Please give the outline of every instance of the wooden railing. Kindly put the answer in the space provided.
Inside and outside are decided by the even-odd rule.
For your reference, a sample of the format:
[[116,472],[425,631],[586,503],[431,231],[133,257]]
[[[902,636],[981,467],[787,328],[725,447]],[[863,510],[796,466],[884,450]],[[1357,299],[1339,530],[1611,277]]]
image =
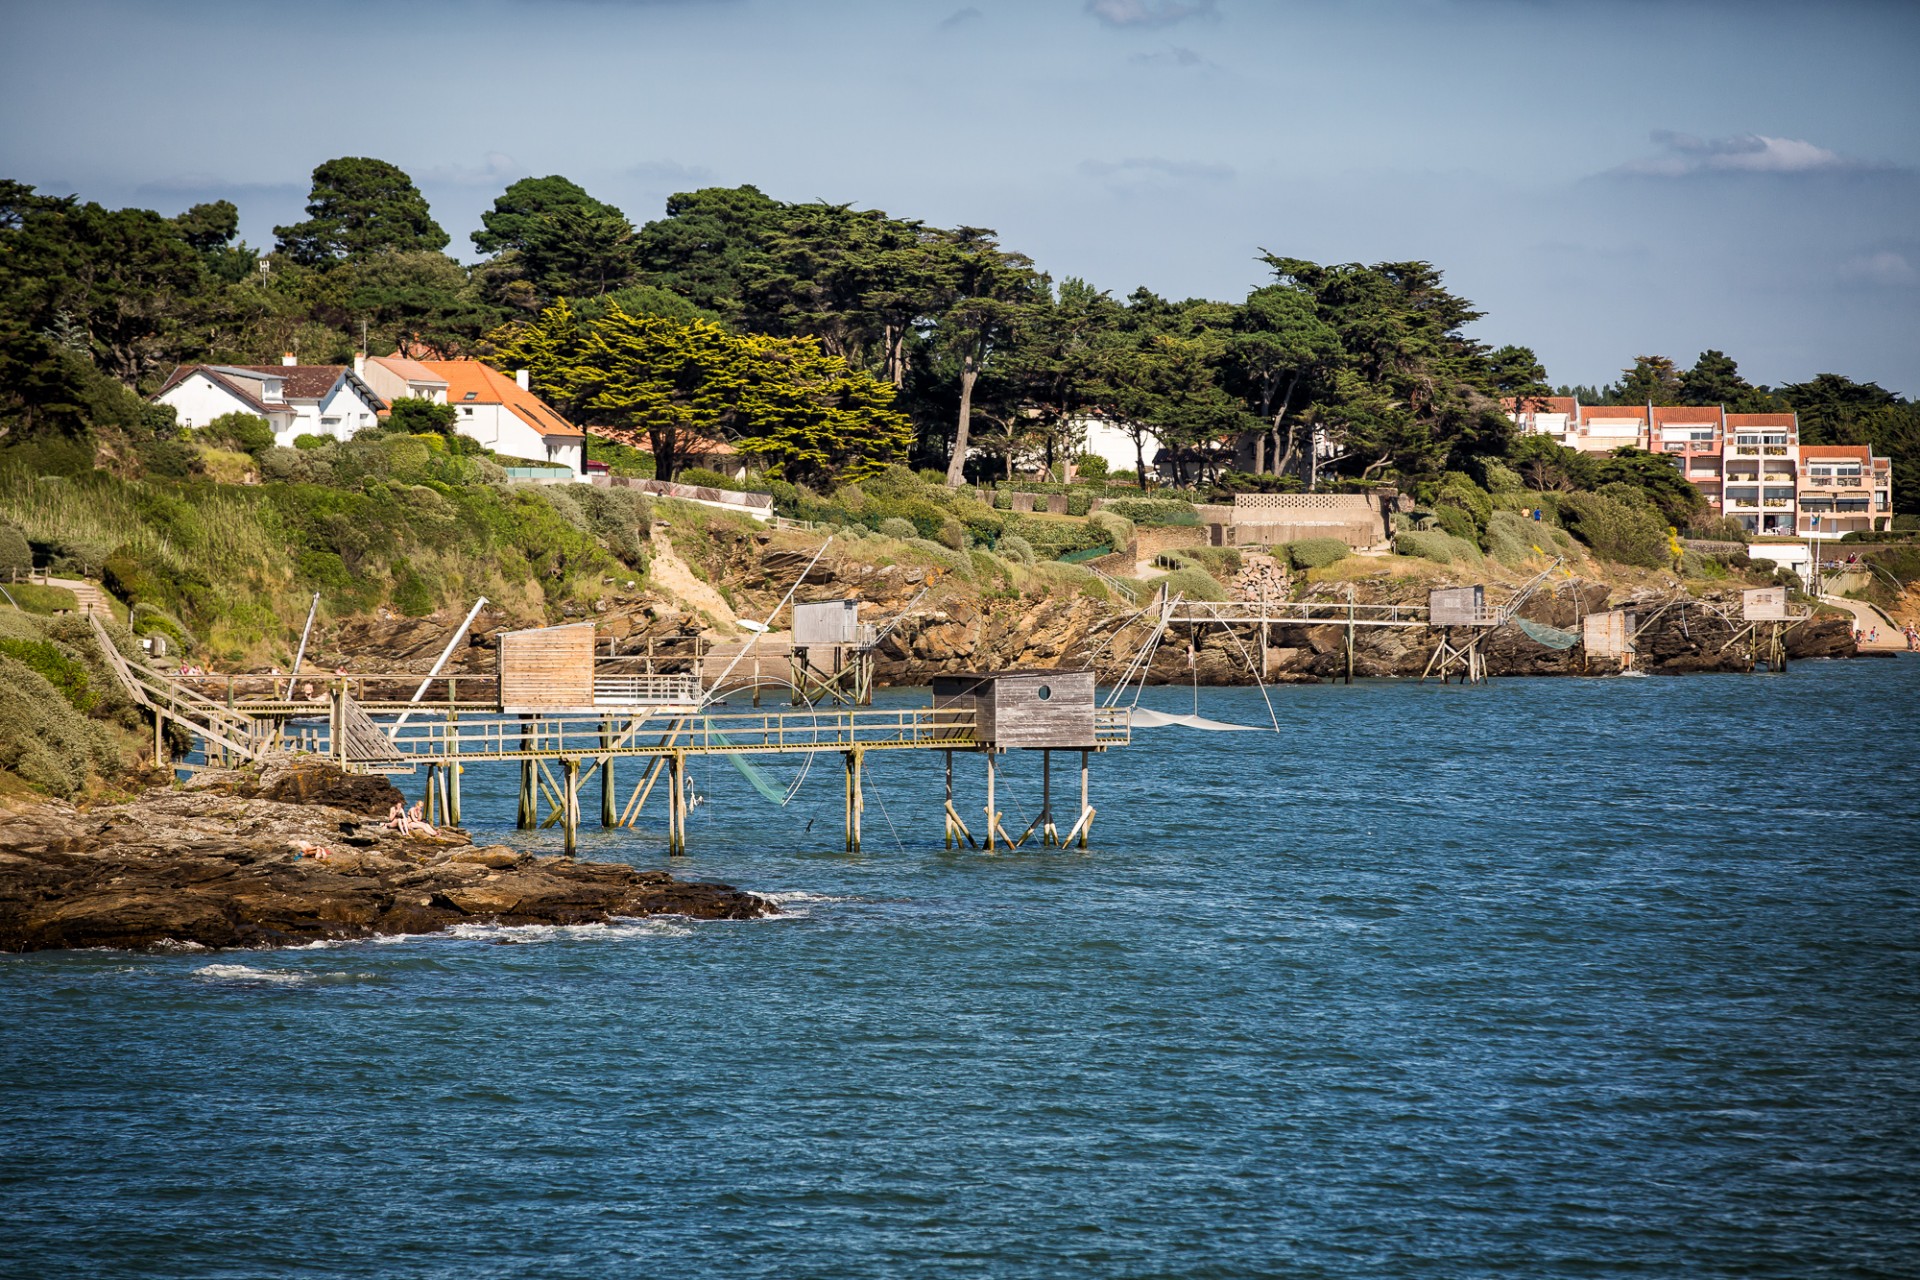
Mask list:
[[[627,715],[564,715],[527,718],[488,715],[456,718],[425,713],[397,727],[381,727],[350,701],[342,708],[347,727],[346,764],[372,768],[398,763],[413,765],[456,761],[591,758],[607,756],[654,757],[678,753],[771,755],[853,750],[970,749],[979,747],[974,711],[960,708],[869,708],[705,714],[677,710]],[[1131,741],[1130,708],[1097,708],[1093,747],[1122,747]],[[338,758],[330,741],[314,737],[315,746]],[[380,741],[366,737],[363,725],[374,725]]]

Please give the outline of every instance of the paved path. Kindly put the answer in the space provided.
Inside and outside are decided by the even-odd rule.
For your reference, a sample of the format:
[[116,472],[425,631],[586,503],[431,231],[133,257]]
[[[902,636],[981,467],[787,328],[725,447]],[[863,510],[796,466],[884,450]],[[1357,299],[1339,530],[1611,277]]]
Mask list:
[[[1868,603],[1833,595],[1824,595],[1819,598],[1824,603],[1845,609],[1854,615],[1856,629],[1862,634],[1858,647],[1863,651],[1903,651],[1907,648],[1900,627],[1876,607]],[[1869,643],[1865,637],[1873,628],[1878,628],[1879,634],[1877,641]]]

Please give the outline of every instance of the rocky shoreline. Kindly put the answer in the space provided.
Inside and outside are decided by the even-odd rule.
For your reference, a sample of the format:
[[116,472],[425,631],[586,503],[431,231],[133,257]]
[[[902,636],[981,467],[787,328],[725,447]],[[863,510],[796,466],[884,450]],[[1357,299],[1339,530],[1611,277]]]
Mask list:
[[207,772],[181,786],[159,786],[126,803],[80,810],[55,802],[12,813],[0,824],[0,951],[193,945],[214,948],[262,948],[385,935],[433,933],[461,923],[573,925],[664,914],[738,921],[780,914],[772,901],[725,885],[679,881],[662,871],[528,854],[505,846],[477,847],[460,831],[406,837],[381,825],[398,792],[382,777],[346,775],[329,766],[306,762],[254,772]]

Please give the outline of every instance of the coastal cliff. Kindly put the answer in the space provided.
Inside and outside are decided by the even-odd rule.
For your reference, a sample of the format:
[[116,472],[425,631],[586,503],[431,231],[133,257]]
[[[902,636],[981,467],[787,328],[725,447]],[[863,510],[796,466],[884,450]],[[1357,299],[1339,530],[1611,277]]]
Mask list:
[[208,772],[181,786],[156,788],[128,802],[80,810],[53,802],[14,812],[0,826],[0,950],[153,946],[268,947],[383,935],[432,933],[463,922],[511,925],[597,923],[617,918],[670,914],[707,919],[743,920],[779,914],[773,902],[726,885],[683,882],[661,871],[527,854],[505,846],[477,848],[458,830],[405,837],[381,824],[398,793],[384,778],[348,775],[310,761],[260,772]]

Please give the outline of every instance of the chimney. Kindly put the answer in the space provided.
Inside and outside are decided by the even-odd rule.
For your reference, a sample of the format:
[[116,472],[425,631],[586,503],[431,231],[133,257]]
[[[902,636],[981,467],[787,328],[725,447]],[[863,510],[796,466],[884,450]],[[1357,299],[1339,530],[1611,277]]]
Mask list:
[[356,377],[364,377],[367,354],[363,351],[358,351],[354,353],[352,364],[353,372]]
[[282,357],[282,362],[283,366],[294,366],[298,364],[297,356],[291,352],[285,352]]
[[517,384],[522,391],[530,391],[530,374],[529,370],[523,368],[516,370],[514,377]]

